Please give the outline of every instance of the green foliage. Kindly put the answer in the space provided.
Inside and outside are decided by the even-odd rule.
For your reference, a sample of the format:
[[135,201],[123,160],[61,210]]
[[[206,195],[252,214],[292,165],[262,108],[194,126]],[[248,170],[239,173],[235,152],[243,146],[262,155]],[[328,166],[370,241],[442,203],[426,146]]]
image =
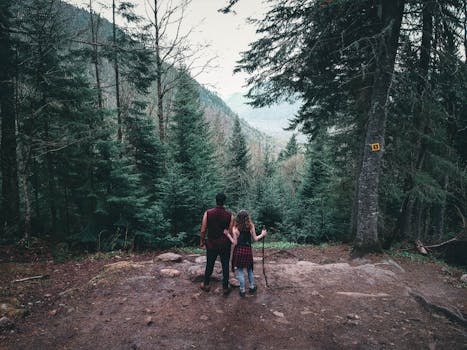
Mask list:
[[[179,77],[168,116],[168,135],[165,144],[160,143],[153,115],[154,55],[144,43],[148,32],[135,30],[138,20],[131,3],[122,2],[117,14],[126,20],[127,30],[117,29],[117,47],[108,38],[112,33],[112,26],[103,20],[97,29],[98,48],[74,41],[89,42],[89,14],[72,9],[69,5],[53,0],[32,0],[12,6],[12,41],[8,41],[9,51],[17,53],[15,68],[18,164],[21,187],[21,225],[40,235],[52,235],[54,240],[66,242],[56,252],[56,259],[66,258],[71,250],[159,249],[196,243],[202,212],[213,205],[215,192],[226,190],[230,209],[248,209],[258,230],[264,225],[281,242],[266,245],[271,248],[285,248],[300,243],[350,241],[355,202],[354,198],[375,71],[373,49],[382,42],[376,7],[368,0],[330,2],[325,6],[315,1],[274,2],[263,20],[256,21],[260,38],[244,53],[238,68],[251,74],[249,95],[259,107],[288,97],[303,104],[291,124],[309,137],[303,153],[294,134],[277,159],[264,146],[265,140],[231,112],[218,96],[203,89],[183,70],[169,72]],[[427,47],[422,47],[423,8],[428,2],[408,1],[404,24],[411,32],[402,34],[388,105],[388,117],[378,204],[381,231],[387,241],[417,238],[438,240],[460,230],[461,220],[457,212],[466,213],[466,132],[467,71],[458,36],[465,14],[460,0],[449,0],[432,9],[433,31],[428,66],[421,62]],[[207,105],[212,105],[232,117],[233,127],[224,134],[215,135],[204,120],[203,107]],[[121,125],[117,125],[113,71],[111,67],[116,53],[120,70],[121,92]],[[256,138],[259,146],[248,146],[247,139]],[[94,64],[103,75],[99,86]],[[401,233],[405,213],[408,223],[406,232]],[[117,140],[117,127],[122,127],[123,138]],[[81,31],[68,24],[71,13],[74,23]],[[83,34],[76,39],[75,31]]]
[[284,160],[289,158],[299,153],[299,146],[296,139],[296,134],[293,134],[289,141],[288,142],[284,150],[282,150],[279,154],[279,159],[277,160]]
[[248,197],[250,170],[250,164],[251,156],[248,149],[245,137],[242,131],[239,118],[235,118],[231,137],[230,137],[227,156],[227,172],[225,180],[225,191],[228,197],[228,202],[232,207],[240,209],[245,206]]
[[186,72],[180,82],[175,98],[172,116],[168,134],[170,142],[169,149],[169,157],[168,176],[163,191],[164,214],[170,222],[170,232],[172,236],[176,236],[183,232],[187,232],[185,241],[195,243],[202,214],[212,203],[219,186],[216,174],[215,161],[214,157],[215,151],[210,141],[210,129],[204,120],[199,99],[198,90]]
[[[299,246],[299,245],[293,242],[285,241],[275,241],[271,242],[265,242],[264,245],[265,249],[289,249],[294,248]],[[262,247],[263,242],[259,241],[252,244],[253,248],[258,248]]]
[[[374,51],[385,39],[385,29],[381,27],[380,14],[370,1],[334,1],[324,5],[318,1],[292,1],[273,4],[263,19],[255,21],[260,38],[253,42],[240,60],[237,69],[250,73],[248,94],[254,106],[264,106],[289,98],[302,100],[301,109],[291,123],[291,128],[298,128],[309,137],[310,141],[299,200],[293,194],[294,186],[286,187],[278,180],[278,192],[283,197],[281,231],[287,232],[289,239],[300,241],[319,241],[327,239],[348,239],[355,218],[356,191],[362,160],[363,141],[370,108],[378,58]],[[459,208],[462,213],[466,211],[465,174],[465,141],[466,79],[465,60],[459,50],[463,44],[456,33],[466,30],[462,26],[466,12],[461,1],[454,0],[432,7],[429,2],[407,2],[402,33],[398,39],[400,45],[388,103],[388,118],[381,179],[379,183],[378,200],[379,229],[389,243],[394,239],[424,237],[428,240],[439,240],[449,232],[459,230],[461,222],[450,208]],[[284,172],[283,183],[289,179],[290,173]],[[286,159],[284,151],[279,158]]]

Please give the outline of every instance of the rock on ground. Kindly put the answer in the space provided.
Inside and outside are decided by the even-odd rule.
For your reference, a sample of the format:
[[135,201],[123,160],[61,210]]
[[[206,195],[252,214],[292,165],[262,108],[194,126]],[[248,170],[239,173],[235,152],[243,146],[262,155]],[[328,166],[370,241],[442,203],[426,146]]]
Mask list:
[[0,318],[0,331],[7,330],[14,328],[14,324],[9,318],[4,316]]
[[114,263],[103,266],[102,270],[105,272],[113,272],[124,269],[131,268],[139,268],[143,267],[143,265],[129,261],[121,261]]
[[169,262],[181,262],[183,258],[182,255],[170,252],[166,252],[168,253],[164,253],[157,256],[156,260],[160,261]]
[[162,276],[167,277],[177,277],[181,275],[181,272],[179,270],[173,269],[161,269],[160,272]]

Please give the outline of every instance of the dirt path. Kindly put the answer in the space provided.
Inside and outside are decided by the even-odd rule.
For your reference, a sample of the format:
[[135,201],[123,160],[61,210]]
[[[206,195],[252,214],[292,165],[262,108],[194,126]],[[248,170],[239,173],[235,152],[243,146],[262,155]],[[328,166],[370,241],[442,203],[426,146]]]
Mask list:
[[[457,283],[459,271],[453,272],[438,264],[401,259],[393,260],[386,256],[375,256],[360,260],[348,261],[348,246],[337,246],[324,249],[317,247],[304,247],[282,251],[268,251],[266,269],[270,287],[265,286],[260,261],[256,263],[255,274],[259,288],[257,294],[240,300],[237,288],[227,297],[222,296],[220,282],[213,281],[211,292],[205,293],[198,289],[204,258],[194,255],[184,255],[181,262],[159,262],[156,256],[115,257],[111,259],[70,262],[63,264],[0,264],[2,275],[2,296],[16,296],[26,307],[30,315],[15,322],[15,329],[0,332],[0,349],[317,349],[467,349],[467,326],[449,320],[444,316],[426,310],[410,293],[415,291],[431,301],[467,313],[467,288]],[[10,280],[40,273],[50,274],[48,279],[15,283]],[[181,274],[176,277],[164,277],[162,269],[177,269]],[[216,267],[215,275],[220,278],[220,268]]]

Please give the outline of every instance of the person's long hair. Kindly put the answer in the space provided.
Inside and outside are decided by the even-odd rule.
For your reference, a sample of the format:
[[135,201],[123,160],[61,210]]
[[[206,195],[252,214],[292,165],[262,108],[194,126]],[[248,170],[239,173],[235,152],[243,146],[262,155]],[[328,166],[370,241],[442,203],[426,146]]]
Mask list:
[[238,212],[235,222],[235,225],[240,232],[244,231],[248,231],[249,232],[251,228],[251,221],[248,213],[246,210],[242,210]]

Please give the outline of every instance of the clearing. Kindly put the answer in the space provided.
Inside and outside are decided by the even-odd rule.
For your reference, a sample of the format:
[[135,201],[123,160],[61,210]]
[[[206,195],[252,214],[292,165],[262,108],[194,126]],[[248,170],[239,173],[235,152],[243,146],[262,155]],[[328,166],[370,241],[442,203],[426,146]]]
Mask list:
[[[467,349],[467,287],[459,281],[462,271],[434,261],[377,255],[355,260],[349,260],[349,245],[324,247],[308,246],[286,249],[266,249],[266,266],[267,286],[262,271],[261,250],[256,251],[255,274],[259,292],[242,300],[236,288],[226,298],[221,293],[220,264],[216,266],[211,291],[206,293],[198,289],[204,267],[204,257],[196,254],[182,254],[173,261],[162,261],[157,254],[128,255],[122,254],[104,258],[97,255],[81,260],[58,264],[51,262],[20,263],[1,261],[0,266],[0,316],[7,315],[0,327],[0,349],[291,349]],[[42,278],[16,281],[34,275]]]

